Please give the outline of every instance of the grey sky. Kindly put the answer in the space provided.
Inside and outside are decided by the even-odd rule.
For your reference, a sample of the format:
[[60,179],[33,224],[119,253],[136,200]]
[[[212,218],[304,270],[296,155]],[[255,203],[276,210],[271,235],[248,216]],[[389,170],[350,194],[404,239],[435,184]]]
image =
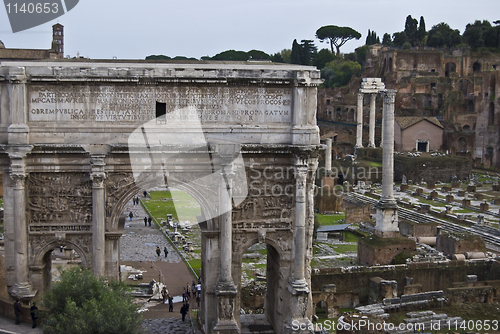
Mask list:
[[205,55],[211,56],[229,49],[246,51],[257,49],[271,54],[290,47],[293,40],[312,39],[319,49],[329,46],[315,39],[315,31],[323,25],[349,26],[363,34],[361,40],[348,42],[340,51],[352,52],[355,48],[364,44],[368,29],[373,30],[382,38],[384,33],[392,33],[403,30],[406,16],[411,15],[418,20],[424,15],[427,30],[439,22],[444,22],[463,33],[466,24],[479,20],[500,21],[500,1],[496,0],[277,0],[190,0],[176,1],[144,0],[140,1],[120,0],[81,0],[74,9],[55,20],[23,32],[12,33],[5,8],[0,8],[0,38],[7,48],[29,48],[48,49],[51,44],[51,26],[58,22],[65,26],[65,55],[75,56],[77,52],[94,59],[108,59],[114,57],[121,59],[143,59],[150,54],[164,54],[172,57],[176,55],[199,58]]

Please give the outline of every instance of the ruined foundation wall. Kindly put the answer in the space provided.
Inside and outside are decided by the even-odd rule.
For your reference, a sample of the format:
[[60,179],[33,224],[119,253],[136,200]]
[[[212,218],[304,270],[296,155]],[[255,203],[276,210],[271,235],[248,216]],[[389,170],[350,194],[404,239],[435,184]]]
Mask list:
[[484,262],[471,264],[460,264],[455,261],[451,261],[449,265],[428,263],[416,263],[408,266],[404,265],[392,266],[393,270],[388,270],[387,267],[382,268],[378,267],[362,267],[358,271],[350,273],[341,272],[343,268],[334,268],[322,271],[318,274],[312,276],[312,291],[319,291],[326,284],[335,284],[337,293],[359,293],[359,299],[361,303],[367,303],[368,301],[370,279],[378,276],[386,280],[396,280],[398,288],[398,296],[403,295],[406,282],[406,277],[414,278],[412,284],[418,284],[422,285],[422,292],[440,290],[453,287],[453,282],[464,282],[467,275],[477,275],[478,281],[492,280],[496,280],[500,279],[500,263],[496,262],[492,263],[488,263]]

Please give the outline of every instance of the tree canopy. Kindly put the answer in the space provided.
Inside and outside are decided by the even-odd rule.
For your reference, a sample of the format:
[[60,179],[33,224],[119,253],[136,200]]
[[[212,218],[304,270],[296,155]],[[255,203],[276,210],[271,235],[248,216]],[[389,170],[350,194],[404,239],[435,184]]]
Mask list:
[[427,45],[431,47],[437,47],[435,48],[444,47],[453,47],[461,43],[460,31],[451,29],[448,24],[442,22],[434,26],[428,31],[427,41]]
[[358,40],[361,38],[361,34],[355,30],[349,27],[341,27],[333,25],[327,25],[319,28],[316,32],[316,37],[322,41],[327,40],[331,43],[330,44],[332,54],[335,54],[334,49],[334,45],[336,48],[336,55],[340,57],[340,47],[344,45],[348,41],[354,39]]
[[321,71],[321,77],[326,80],[323,85],[325,87],[341,87],[347,85],[351,79],[352,75],[360,75],[362,71],[361,65],[357,62],[340,58],[334,60],[326,64],[326,65]]
[[48,312],[43,330],[43,334],[64,334],[68,333],[89,334],[133,334],[138,333],[142,319],[141,315],[137,312],[138,308],[132,301],[127,286],[121,281],[108,283],[102,278],[96,278],[90,270],[75,267],[61,271],[61,282],[54,283],[44,296],[43,303]]
[[481,21],[477,20],[472,24],[467,24],[466,28],[463,35],[463,39],[472,49],[476,49],[484,47],[492,48],[496,48],[500,47],[500,26],[496,25],[498,21],[494,21],[495,27],[493,27],[489,21],[485,20]]

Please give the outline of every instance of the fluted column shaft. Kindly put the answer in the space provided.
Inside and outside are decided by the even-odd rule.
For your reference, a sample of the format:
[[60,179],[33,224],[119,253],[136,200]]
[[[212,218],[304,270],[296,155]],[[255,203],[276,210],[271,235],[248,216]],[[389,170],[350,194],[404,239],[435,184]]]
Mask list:
[[369,147],[375,147],[375,126],[376,106],[376,94],[372,93],[370,95],[370,107],[369,128]]
[[356,118],[357,123],[356,142],[356,147],[362,147],[362,137],[363,117],[363,93],[359,92],[358,96],[357,117]]

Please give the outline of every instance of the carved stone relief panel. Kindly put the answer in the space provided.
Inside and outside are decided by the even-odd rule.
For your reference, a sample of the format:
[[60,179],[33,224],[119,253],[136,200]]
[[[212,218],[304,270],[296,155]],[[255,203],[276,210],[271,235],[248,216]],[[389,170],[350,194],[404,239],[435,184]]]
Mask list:
[[92,184],[88,173],[30,173],[26,182],[27,202],[28,220],[29,232],[85,231],[89,231],[92,220]]
[[234,299],[230,298],[224,298],[219,297],[219,319],[222,320],[232,320],[234,317]]
[[[290,228],[289,224],[293,218],[293,213],[295,193],[295,182],[293,169],[286,167],[278,167],[259,169],[252,166],[247,171],[248,196],[242,203],[233,209],[232,214],[232,220],[234,228],[260,228],[264,227],[285,228]],[[263,226],[254,222],[260,222],[271,223],[276,226]],[[249,225],[250,221],[254,224]]]
[[106,202],[106,217],[110,217],[112,213],[114,207],[117,203],[129,189],[135,186],[134,178],[132,173],[124,172],[122,173],[108,173],[105,183],[106,191],[107,195]]

